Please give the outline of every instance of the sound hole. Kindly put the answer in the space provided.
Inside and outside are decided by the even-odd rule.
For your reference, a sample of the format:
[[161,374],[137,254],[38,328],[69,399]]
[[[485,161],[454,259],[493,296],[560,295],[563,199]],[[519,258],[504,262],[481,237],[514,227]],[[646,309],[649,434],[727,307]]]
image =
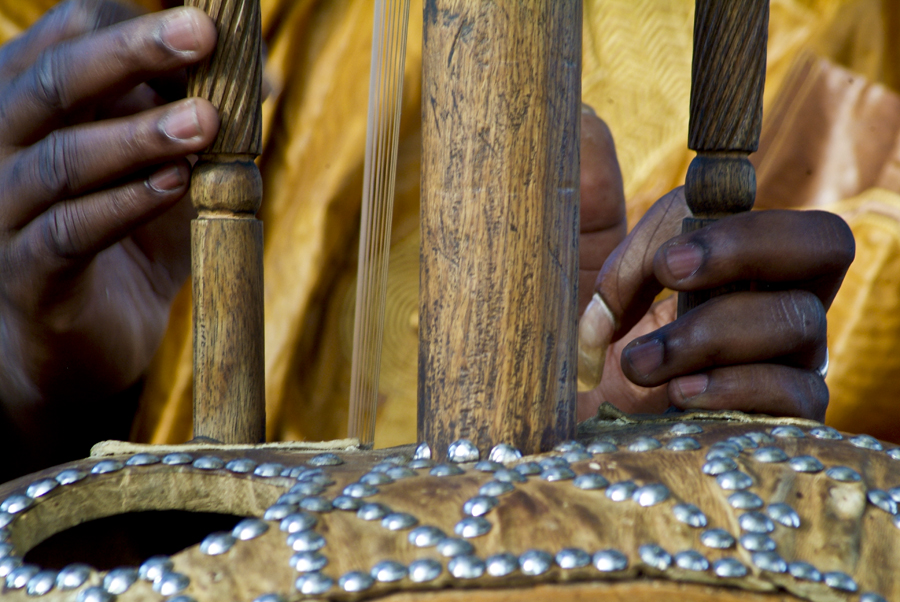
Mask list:
[[54,535],[36,546],[25,555],[25,561],[45,568],[60,569],[71,563],[86,563],[100,570],[107,570],[122,566],[138,566],[149,557],[157,555],[171,555],[199,543],[210,533],[218,531],[230,531],[242,517],[225,514],[173,510],[137,512],[111,516],[83,523]]

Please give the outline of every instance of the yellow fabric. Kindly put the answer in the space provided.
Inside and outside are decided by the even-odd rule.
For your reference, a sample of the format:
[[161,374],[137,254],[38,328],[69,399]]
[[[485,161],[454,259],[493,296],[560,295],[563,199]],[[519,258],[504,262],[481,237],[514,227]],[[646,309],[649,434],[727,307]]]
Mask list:
[[[264,106],[264,153],[261,162],[264,178],[266,357],[268,438],[326,440],[346,435],[352,312],[372,22],[370,0],[262,0],[264,34],[269,48],[267,75],[275,90]],[[686,151],[693,0],[585,0],[583,96],[608,123],[616,139],[629,207],[629,223],[633,224],[651,202],[682,180],[692,154]],[[900,370],[900,324],[893,309],[900,299],[900,196],[875,189],[835,207],[850,220],[858,241],[858,257],[830,314],[832,404],[827,419],[837,427],[885,435],[885,417],[893,417]],[[388,321],[376,441],[378,447],[414,441],[416,368],[421,0],[412,0],[389,288]],[[900,89],[900,60],[895,32],[900,30],[900,10],[894,0],[772,0],[766,102],[769,106],[801,52],[811,50],[849,67],[873,81]],[[149,372],[134,432],[137,441],[180,442],[191,438],[190,291],[187,285],[173,306],[168,332]],[[4,41],[36,19],[51,1],[0,0],[0,41]]]

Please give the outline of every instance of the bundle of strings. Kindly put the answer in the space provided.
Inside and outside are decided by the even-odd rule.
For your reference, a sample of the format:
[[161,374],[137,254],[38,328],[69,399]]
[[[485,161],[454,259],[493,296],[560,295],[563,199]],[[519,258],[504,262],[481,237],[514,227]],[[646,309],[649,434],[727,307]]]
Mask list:
[[374,21],[360,235],[350,396],[349,435],[358,439],[363,447],[371,447],[374,441],[384,323],[388,263],[396,172],[396,165],[410,1],[406,0],[376,0]]

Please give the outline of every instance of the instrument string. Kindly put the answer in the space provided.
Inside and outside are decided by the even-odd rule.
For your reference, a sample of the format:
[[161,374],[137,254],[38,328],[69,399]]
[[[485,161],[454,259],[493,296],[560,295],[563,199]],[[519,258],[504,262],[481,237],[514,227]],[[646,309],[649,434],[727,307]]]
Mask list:
[[376,0],[374,9],[372,54],[361,219],[350,393],[349,436],[358,438],[363,447],[373,446],[378,397],[393,206],[409,12],[410,0]]

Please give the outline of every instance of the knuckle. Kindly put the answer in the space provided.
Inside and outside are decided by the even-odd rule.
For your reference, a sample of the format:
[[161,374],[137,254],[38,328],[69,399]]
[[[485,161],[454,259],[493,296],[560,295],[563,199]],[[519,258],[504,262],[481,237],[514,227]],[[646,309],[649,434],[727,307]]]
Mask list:
[[65,111],[70,108],[66,93],[65,83],[62,79],[68,71],[65,66],[67,44],[61,44],[52,47],[42,52],[37,59],[32,68],[32,88],[36,100],[54,111]]
[[824,422],[825,416],[829,401],[829,390],[824,380],[817,373],[808,371],[803,371],[803,385],[799,407],[801,407],[804,417]]
[[68,203],[56,206],[49,212],[41,230],[43,244],[51,256],[67,259],[76,256],[77,243],[79,238],[80,222],[78,218],[78,210]]
[[41,142],[38,153],[36,165],[37,172],[36,179],[39,186],[52,198],[63,198],[71,194],[76,187],[75,176],[77,172],[74,162],[77,155],[74,151],[77,135],[74,130],[56,130],[50,134]]
[[791,290],[779,294],[776,315],[780,327],[788,333],[791,340],[796,341],[796,347],[803,348],[817,344],[824,339],[826,331],[826,319],[825,310],[820,300],[814,294],[801,290]]

